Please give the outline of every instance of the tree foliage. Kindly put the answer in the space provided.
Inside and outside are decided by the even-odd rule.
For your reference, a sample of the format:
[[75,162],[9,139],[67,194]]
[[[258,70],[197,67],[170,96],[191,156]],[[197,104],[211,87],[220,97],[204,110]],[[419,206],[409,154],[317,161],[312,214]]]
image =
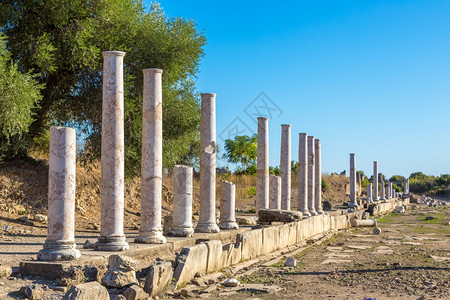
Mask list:
[[39,107],[34,110],[36,119],[30,127],[30,139],[44,135],[50,124],[73,124],[82,135],[89,136],[90,158],[99,158],[100,150],[102,88],[102,51],[117,50],[126,52],[124,63],[124,74],[126,169],[131,174],[138,173],[140,166],[143,68],[160,68],[164,70],[163,77],[163,166],[170,167],[177,163],[192,162],[197,157],[199,136],[199,107],[198,96],[195,90],[195,78],[206,41],[204,34],[198,31],[193,21],[181,18],[168,18],[156,3],[147,9],[141,0],[101,0],[95,1],[73,0],[21,0],[2,3],[0,18],[1,29],[10,37],[8,47],[22,70],[37,73],[39,82],[45,85]]
[[18,68],[17,64],[11,61],[10,53],[6,49],[6,38],[0,34],[0,159],[8,160],[25,151],[29,145],[26,142],[25,136],[31,123],[33,122],[33,116],[32,109],[36,108],[38,103],[41,98],[40,91],[41,87],[30,73],[22,73]]
[[224,157],[228,162],[236,164],[241,164],[241,169],[243,173],[248,169],[253,169],[252,167],[256,166],[257,150],[257,135],[255,134],[250,137],[246,135],[242,136],[237,136],[233,139],[229,139],[225,140],[225,147],[224,145],[225,152]]

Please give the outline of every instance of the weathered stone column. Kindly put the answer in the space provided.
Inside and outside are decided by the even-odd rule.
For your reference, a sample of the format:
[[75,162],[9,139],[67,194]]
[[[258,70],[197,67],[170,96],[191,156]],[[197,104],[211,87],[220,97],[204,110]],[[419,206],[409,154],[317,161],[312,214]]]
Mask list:
[[373,202],[372,199],[372,183],[369,183],[368,187],[367,188],[367,192],[368,204],[372,203]]
[[101,180],[101,225],[100,236],[96,245],[96,250],[107,251],[116,251],[125,250],[129,248],[128,244],[125,240],[123,228],[124,212],[124,104],[123,71],[123,59],[126,53],[117,51],[108,51],[102,53],[104,58],[103,75],[102,129],[101,144],[101,163],[102,167]]
[[390,199],[395,198],[394,196],[394,192],[395,192],[393,188],[393,183],[391,182],[389,182],[390,197]]
[[281,206],[281,201],[282,183],[282,179],[281,177],[270,174],[269,179],[270,177],[270,195],[269,200],[270,198],[269,204],[269,208],[271,209],[275,209],[279,210],[282,209]]
[[220,230],[216,223],[216,145],[216,121],[215,102],[216,94],[210,93],[201,94],[201,126],[200,149],[200,206],[199,221],[195,230],[196,232],[211,233],[219,232]]
[[173,205],[173,214],[172,229],[169,233],[170,236],[183,237],[188,237],[192,236],[194,232],[192,220],[193,189],[193,171],[192,167],[180,165],[174,165],[174,182]]
[[378,195],[378,165],[377,161],[374,161],[373,164],[373,196],[372,198],[374,202],[377,202],[379,200]]
[[258,117],[258,128],[257,151],[257,167],[256,190],[256,210],[269,208],[269,141],[268,122],[268,118],[262,117]]
[[390,191],[389,184],[388,184],[385,186],[386,190],[386,197],[385,195],[386,200],[390,199]]
[[307,179],[308,169],[307,135],[307,133],[299,133],[299,150],[298,159],[299,163],[298,174],[298,194],[297,209],[303,212],[303,218],[307,218],[311,215],[308,209],[308,183]]
[[315,182],[314,186],[315,190],[315,209],[318,214],[322,214],[324,213],[322,207],[322,182],[321,161],[321,144],[319,139],[315,139],[314,141],[315,157]]
[[356,195],[356,161],[355,154],[351,152],[350,157],[350,200],[349,207],[358,207]]
[[308,146],[307,144],[308,152],[308,209],[311,215],[313,216],[318,215],[318,214],[315,209],[315,186],[314,188],[315,182],[315,155],[314,140],[314,136],[308,136]]
[[409,193],[409,179],[406,179],[404,189],[404,193],[407,194]]
[[166,242],[166,238],[162,234],[161,218],[162,194],[162,74],[163,70],[159,69],[143,69],[143,104],[142,127],[142,147],[141,170],[141,205],[140,218],[141,222],[139,235],[134,242],[145,243],[161,244]]
[[220,216],[219,229],[235,229],[240,228],[236,222],[235,215],[235,184],[224,180],[222,180],[222,191],[220,206]]
[[282,127],[281,143],[280,162],[281,191],[281,210],[291,210],[291,125],[283,124]]
[[76,133],[73,128],[65,127],[50,127],[50,136],[49,167],[48,196],[48,234],[42,250],[40,250],[37,256],[38,260],[47,260],[52,261],[67,260],[71,260],[81,257],[80,252],[76,248],[74,233],[75,227],[75,200],[76,178]]
[[384,181],[381,181],[380,186],[380,200],[384,200],[386,199],[385,194],[385,185]]

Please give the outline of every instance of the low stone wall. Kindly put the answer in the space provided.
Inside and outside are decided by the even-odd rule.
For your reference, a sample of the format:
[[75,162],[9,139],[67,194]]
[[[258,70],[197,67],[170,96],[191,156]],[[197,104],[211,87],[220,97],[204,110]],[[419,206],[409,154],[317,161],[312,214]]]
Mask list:
[[[362,219],[363,210],[349,213],[345,210],[339,210],[333,212],[312,217],[296,222],[279,225],[273,225],[237,234],[235,243],[223,245],[221,241],[207,241],[191,247],[187,247],[183,248],[180,254],[176,259],[176,265],[174,273],[174,277],[177,287],[191,280],[198,273],[203,274],[217,271],[243,261],[250,260],[262,255],[268,254],[274,251],[285,248],[306,240],[316,235],[325,233],[331,231],[336,231],[351,227],[350,219]],[[374,210],[375,215],[387,213],[391,212],[396,206],[409,203],[409,199],[394,199],[384,203],[378,203]]]

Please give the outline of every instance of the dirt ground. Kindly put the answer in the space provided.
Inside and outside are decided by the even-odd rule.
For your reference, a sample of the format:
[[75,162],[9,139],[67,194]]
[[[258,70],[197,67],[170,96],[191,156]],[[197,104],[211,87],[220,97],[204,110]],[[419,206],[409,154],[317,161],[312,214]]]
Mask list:
[[[450,299],[450,226],[444,223],[450,219],[449,207],[431,208],[422,205],[403,214],[394,213],[378,219],[382,234],[374,235],[371,228],[357,228],[344,231],[320,245],[312,247],[294,256],[297,263],[295,268],[284,267],[285,256],[279,262],[269,267],[256,268],[254,273],[238,278],[241,283],[260,283],[282,287],[281,291],[271,294],[254,294],[242,292],[230,297],[212,297],[212,299],[242,299],[249,298],[272,299],[363,299],[367,298],[388,299]],[[437,219],[425,221],[425,216],[433,216]]]

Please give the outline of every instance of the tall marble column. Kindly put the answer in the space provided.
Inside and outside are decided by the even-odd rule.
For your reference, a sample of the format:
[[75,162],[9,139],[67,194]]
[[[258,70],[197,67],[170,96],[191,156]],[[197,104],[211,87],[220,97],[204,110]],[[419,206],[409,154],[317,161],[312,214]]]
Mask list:
[[390,188],[388,183],[385,188],[386,188],[386,198],[385,196],[386,200],[387,200],[391,198],[390,195]]
[[409,193],[409,179],[406,179],[404,189],[404,193],[407,194]]
[[393,183],[391,182],[389,182],[390,197],[391,199],[394,198],[394,194]]
[[281,201],[282,183],[282,179],[281,177],[270,174],[269,179],[270,177],[270,183],[269,208],[271,209],[275,209],[279,210],[282,209],[281,206]]
[[224,180],[222,180],[222,186],[221,184],[222,192],[220,206],[220,216],[219,229],[235,229],[239,228],[239,227],[236,221],[235,214],[235,184]]
[[380,200],[384,200],[386,199],[385,194],[385,185],[384,181],[381,181],[380,186]]
[[356,158],[354,153],[351,153],[350,156],[350,200],[349,207],[358,207],[356,195]]
[[298,159],[299,163],[298,174],[298,194],[297,209],[303,213],[304,218],[311,216],[308,207],[308,183],[307,179],[308,169],[308,158],[307,133],[299,133],[299,150]]
[[161,218],[162,202],[162,74],[163,70],[159,69],[143,69],[143,104],[142,127],[142,147],[141,170],[141,207],[140,216],[141,222],[139,235],[134,242],[143,243],[161,244],[166,242],[166,238],[162,234]]
[[257,167],[256,190],[256,210],[269,208],[269,139],[268,122],[268,118],[262,117],[258,117],[258,128],[257,151]]
[[314,186],[315,190],[315,209],[318,214],[322,214],[324,213],[322,207],[322,181],[321,160],[321,144],[319,139],[315,139],[314,141],[315,157],[315,182]]
[[367,188],[367,195],[368,201],[367,203],[369,204],[373,202],[372,193],[372,183],[369,183],[368,187]]
[[81,257],[80,251],[76,249],[74,233],[75,229],[75,200],[76,178],[76,133],[73,128],[65,127],[50,127],[50,136],[49,167],[48,196],[48,234],[42,250],[40,250],[37,256],[38,260],[60,261],[61,260],[71,260]]
[[174,165],[174,181],[173,204],[173,214],[172,229],[169,233],[170,236],[183,237],[188,237],[192,236],[194,232],[192,220],[193,189],[193,169],[194,168],[182,165]]
[[281,189],[281,209],[286,210],[291,210],[291,125],[283,124],[282,127],[281,143],[280,162]]
[[123,67],[123,59],[126,53],[117,51],[108,51],[102,53],[104,58],[103,75],[102,129],[101,144],[101,225],[100,236],[96,245],[96,250],[107,251],[119,251],[128,249],[129,246],[125,239],[123,228],[124,220],[124,108]]
[[318,214],[315,209],[315,186],[314,188],[315,182],[315,155],[314,140],[314,136],[308,136],[307,146],[308,150],[308,209],[311,215],[313,216],[318,215]]
[[195,231],[205,233],[212,233],[219,232],[220,230],[216,223],[216,119],[215,102],[216,94],[210,93],[203,93],[201,96],[201,126],[200,149],[200,206],[199,221]]
[[379,200],[378,195],[378,165],[377,161],[374,161],[373,164],[373,201],[375,201],[375,202]]

